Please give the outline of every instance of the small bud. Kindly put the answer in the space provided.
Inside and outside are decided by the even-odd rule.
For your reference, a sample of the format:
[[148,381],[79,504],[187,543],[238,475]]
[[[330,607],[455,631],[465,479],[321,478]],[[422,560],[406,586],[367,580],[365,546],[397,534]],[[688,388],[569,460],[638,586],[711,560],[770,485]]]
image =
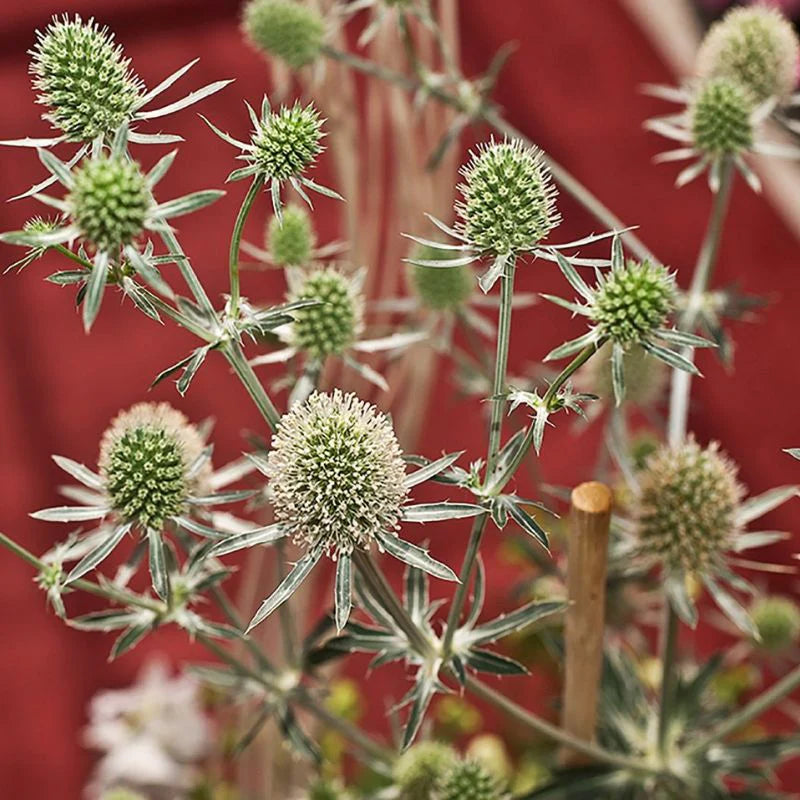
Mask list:
[[289,205],[283,210],[282,221],[273,216],[270,220],[267,235],[267,239],[269,250],[273,263],[279,266],[306,266],[311,259],[311,255],[316,243],[316,239],[309,215],[305,209],[297,205]]
[[292,69],[296,70],[315,61],[319,56],[325,30],[324,20],[316,9],[308,5],[304,5],[293,0],[251,0],[244,8],[243,26],[246,35],[254,47],[282,60]]
[[[633,345],[628,348],[623,357],[623,368],[625,376],[625,400],[627,404],[641,408],[651,407],[662,398],[669,376],[669,369],[661,360],[651,357],[640,345]],[[596,394],[601,398],[613,402],[614,394],[611,367],[611,343],[607,343],[597,353],[576,375],[576,385],[579,390]]]
[[458,186],[464,200],[457,203],[456,209],[461,218],[456,227],[470,245],[480,252],[495,255],[530,251],[560,223],[560,217],[555,207],[556,190],[541,152],[536,148],[516,140],[509,142],[481,145],[461,171],[464,182]]
[[774,96],[781,100],[786,98],[796,85],[800,41],[792,25],[779,11],[764,4],[755,4],[749,7],[732,9],[719,21],[712,25],[704,39],[697,57],[697,72],[703,78],[726,78],[736,81],[751,92],[757,103]]
[[[476,283],[472,268],[468,265],[457,267],[437,268],[408,264],[408,275],[410,287],[422,306],[432,311],[458,310],[469,300],[473,293]],[[414,250],[413,260],[444,260],[455,257],[452,251],[439,249],[428,246],[420,245]]]
[[100,135],[106,135],[114,131],[130,118],[143,92],[143,84],[130,70],[130,60],[124,57],[122,48],[114,43],[113,34],[90,19],[85,24],[77,14],[72,21],[66,15],[60,20],[54,17],[44,32],[37,32],[37,41],[31,52],[32,58],[30,70],[33,76],[33,86],[39,93],[38,102],[48,107],[46,118],[71,141],[89,141]]
[[494,734],[485,733],[475,737],[470,741],[466,751],[467,757],[478,762],[499,781],[506,781],[510,778],[513,768],[507,749],[502,739]]
[[694,146],[703,153],[712,156],[732,155],[746,151],[752,148],[754,141],[754,131],[751,116],[754,109],[754,102],[748,90],[726,78],[715,78],[700,86],[692,100],[689,109]]
[[796,644],[800,636],[800,609],[797,604],[787,597],[775,596],[769,596],[758,599],[750,610],[751,617],[760,637],[757,645],[765,650],[772,652],[778,652],[786,650]]
[[299,176],[313,163],[322,151],[322,121],[313,105],[303,107],[296,103],[290,108],[282,107],[279,111],[269,114],[265,121],[261,121],[252,139],[253,153],[252,157],[255,164],[263,173],[279,181]]
[[129,243],[143,231],[152,202],[145,176],[137,163],[120,158],[101,156],[85,160],[83,164],[74,174],[74,185],[66,200],[70,214],[84,237],[98,250],[108,251]]
[[393,779],[399,789],[402,800],[430,800],[437,786],[457,761],[457,754],[449,745],[436,741],[423,741],[411,747],[396,760],[393,771]]
[[466,760],[453,766],[442,783],[437,795],[438,800],[501,800],[500,782],[478,761]]

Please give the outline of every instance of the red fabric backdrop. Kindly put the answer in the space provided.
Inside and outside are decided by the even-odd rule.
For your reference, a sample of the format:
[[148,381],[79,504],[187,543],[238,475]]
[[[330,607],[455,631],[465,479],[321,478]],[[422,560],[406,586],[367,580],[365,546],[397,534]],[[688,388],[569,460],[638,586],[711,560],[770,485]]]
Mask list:
[[[666,263],[685,271],[692,264],[708,212],[709,194],[700,182],[676,193],[673,168],[649,164],[663,144],[641,130],[641,121],[661,109],[636,90],[641,81],[671,82],[672,77],[617,1],[567,2],[560,0],[461,0],[467,69],[477,73],[504,41],[522,43],[505,72],[497,95],[511,120],[584,181],[626,221],[641,225],[641,235]],[[0,281],[0,528],[41,553],[65,530],[28,519],[27,512],[57,502],[55,488],[63,478],[48,456],[57,452],[93,464],[98,437],[114,412],[144,397],[152,375],[187,352],[192,339],[170,327],[161,330],[110,294],[92,336],[85,337],[69,293],[40,280],[56,262],[48,258],[19,277],[8,275]],[[128,683],[148,651],[167,648],[178,660],[189,651],[178,633],[164,632],[118,663],[106,664],[109,640],[71,630],[47,612],[29,570],[4,552],[0,554],[0,744],[0,795],[32,799],[79,797],[91,760],[76,740],[88,699],[98,688]],[[800,478],[800,466],[781,453],[781,448],[800,445],[796,406],[800,382],[793,345],[800,295],[796,242],[764,200],[737,184],[717,278],[773,297],[766,326],[737,324],[736,376],[727,376],[711,357],[700,355],[708,380],[698,382],[691,423],[701,439],[720,438],[740,465],[742,479],[755,492]],[[5,4],[0,14],[0,138],[46,134],[25,73],[34,29],[62,10],[95,16],[113,28],[149,86],[198,54],[203,58],[187,80],[193,86],[223,77],[236,77],[234,86],[206,102],[203,110],[224,129],[245,133],[242,97],[256,103],[267,87],[264,63],[241,42],[237,0],[73,0],[61,6],[50,0]],[[217,453],[226,458],[239,453],[243,428],[260,430],[258,418],[220,359],[211,359],[180,406],[194,419],[217,416]],[[187,111],[164,126],[187,137],[175,166],[161,187],[164,198],[223,183],[234,154],[214,138],[194,113]],[[217,206],[180,220],[181,239],[213,297],[226,289],[226,238],[243,189],[237,184]],[[428,454],[463,447],[478,455],[483,435],[476,404],[445,395],[432,414],[422,449]],[[536,360],[580,325],[556,309],[531,310],[529,322],[513,343],[512,366]],[[548,434],[543,468],[547,480],[569,483],[590,478],[594,458],[586,458],[586,440],[573,439],[567,426]],[[42,172],[31,152],[0,151],[1,193],[8,197],[28,187]],[[540,265],[520,271],[523,290],[564,290],[554,271]],[[564,237],[584,234],[598,226],[565,197],[561,202]],[[0,230],[16,228],[40,209],[33,201],[0,206]],[[280,288],[261,276],[248,276],[246,291],[259,298],[277,298]],[[434,543],[437,555],[454,563],[460,560],[464,538],[454,537]],[[765,520],[765,527],[793,528],[793,509],[787,508]],[[763,555],[784,560],[797,546],[788,543]],[[163,386],[151,395],[178,403],[172,386]],[[503,584],[502,566],[490,566],[490,575]],[[3,264],[17,257],[16,250],[1,249]],[[776,589],[793,591],[792,580],[778,579]]]

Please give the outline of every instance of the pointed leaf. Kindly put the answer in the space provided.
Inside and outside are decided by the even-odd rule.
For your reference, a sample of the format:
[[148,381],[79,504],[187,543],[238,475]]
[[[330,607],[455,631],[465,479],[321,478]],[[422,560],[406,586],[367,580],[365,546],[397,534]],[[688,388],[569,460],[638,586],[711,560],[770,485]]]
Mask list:
[[444,471],[457,461],[464,451],[459,451],[454,453],[448,454],[405,476],[404,481],[405,488],[409,489],[439,474]]
[[352,579],[352,561],[350,555],[342,553],[338,556],[335,581],[335,621],[338,633],[345,627],[349,617],[352,603],[351,583]]
[[484,507],[473,504],[463,503],[440,502],[425,504],[407,505],[402,508],[402,518],[407,521],[414,522],[425,522],[474,517],[487,511]]
[[426,550],[403,540],[391,533],[383,532],[376,535],[379,545],[391,555],[407,564],[413,566],[441,579],[451,581],[458,581],[458,577],[449,567],[433,558]]
[[92,570],[105,560],[132,528],[132,523],[126,523],[116,526],[102,542],[94,549],[90,552],[73,568],[67,577],[65,582],[69,583],[80,578]]

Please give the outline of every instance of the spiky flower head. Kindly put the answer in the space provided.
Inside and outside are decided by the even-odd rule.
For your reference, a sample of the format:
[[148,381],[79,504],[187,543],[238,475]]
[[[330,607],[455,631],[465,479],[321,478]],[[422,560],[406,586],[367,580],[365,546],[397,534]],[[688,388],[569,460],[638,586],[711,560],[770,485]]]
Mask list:
[[800,638],[800,609],[794,601],[787,597],[775,596],[767,596],[758,599],[749,610],[756,630],[759,635],[758,645],[769,652],[780,652],[794,645]]
[[269,113],[266,119],[260,121],[252,139],[252,159],[257,168],[265,174],[279,181],[298,176],[311,166],[322,151],[321,141],[324,135],[322,129],[323,121],[312,104],[304,107],[296,102],[291,108],[281,107],[278,111]]
[[640,548],[643,553],[654,558],[669,570],[681,570],[702,575],[717,562],[740,529],[737,512],[745,491],[737,479],[737,468],[714,441],[704,449],[691,437],[677,448],[663,446],[649,459],[640,477],[641,491],[635,505]]
[[74,185],[66,200],[70,214],[84,238],[99,250],[111,250],[129,243],[143,231],[152,200],[146,178],[137,163],[120,157],[102,155],[95,158],[86,159],[73,176]]
[[446,260],[454,257],[453,251],[440,249],[425,245],[419,245],[414,251],[412,260],[408,267],[408,276],[411,289],[423,307],[435,311],[456,310],[462,307],[472,296],[476,284],[473,271],[470,265],[442,268],[425,267],[414,263],[412,261],[436,260]]
[[704,78],[722,77],[734,80],[751,91],[757,103],[774,96],[782,100],[792,91],[796,83],[800,43],[792,24],[776,9],[762,3],[745,8],[741,7],[732,9],[719,21],[712,25],[704,39],[697,57],[697,73]]
[[144,528],[158,529],[167,518],[181,512],[189,494],[202,476],[191,476],[190,470],[203,451],[204,445],[202,437],[184,415],[166,403],[139,403],[118,415],[103,435],[100,448],[99,466],[112,509],[125,520],[134,522]]
[[464,181],[458,186],[463,199],[456,204],[456,209],[461,218],[455,227],[470,245],[480,252],[495,255],[530,251],[560,223],[560,217],[555,206],[556,190],[541,152],[538,148],[514,140],[501,143],[491,142],[478,148],[461,171]]
[[333,554],[350,553],[355,547],[366,548],[377,533],[394,529],[397,525],[401,505],[408,493],[403,484],[405,468],[401,450],[389,419],[375,407],[337,389],[331,394],[314,392],[305,403],[298,403],[282,418],[267,460],[268,487],[277,520],[289,528],[298,543]]
[[[631,405],[641,408],[651,407],[661,399],[669,376],[669,370],[664,362],[649,355],[641,346],[634,344],[627,349],[623,356],[623,368],[625,376],[625,401]],[[576,386],[580,391],[596,393],[600,398],[607,399],[614,397],[611,358],[613,345],[609,342],[599,349],[596,355],[586,363],[576,375]]]
[[753,98],[748,89],[727,78],[714,78],[700,85],[693,96],[689,107],[690,127],[694,146],[703,153],[712,156],[718,156],[741,153],[751,149],[754,142],[754,127],[752,117],[755,106]]
[[623,345],[640,342],[660,327],[674,307],[676,294],[674,278],[664,266],[646,261],[628,260],[622,268],[610,271],[598,286],[591,311],[591,316],[603,336]]
[[31,51],[32,59],[30,66],[34,87],[39,93],[38,102],[48,107],[45,117],[71,141],[87,141],[114,131],[130,118],[143,94],[143,84],[132,72],[129,59],[124,56],[121,46],[115,44],[113,34],[90,19],[84,23],[78,14],[72,19],[65,15],[62,19],[54,18],[43,32],[37,31],[37,42]]
[[295,70],[313,62],[318,58],[325,31],[325,23],[320,13],[313,7],[299,3],[294,0],[252,0],[244,8],[243,25],[246,36],[255,47],[283,60],[290,68]]
[[471,760],[465,760],[457,763],[452,767],[438,790],[437,796],[438,800],[500,800],[501,792],[498,780],[479,761]]
[[294,320],[289,328],[288,337],[290,344],[317,359],[341,353],[355,341],[363,329],[364,299],[354,280],[344,275],[333,266],[308,272],[298,288],[289,295],[290,302],[305,300],[318,301],[317,305],[306,307],[293,312]]
[[396,760],[393,769],[393,779],[400,792],[401,800],[430,800],[436,788],[459,759],[452,747],[442,742],[431,740],[421,742],[411,747]]
[[281,220],[276,215],[271,218],[268,226],[267,239],[269,250],[273,263],[279,266],[304,266],[308,264],[313,250],[316,244],[316,239],[310,217],[306,210],[295,203],[286,207],[283,211]]

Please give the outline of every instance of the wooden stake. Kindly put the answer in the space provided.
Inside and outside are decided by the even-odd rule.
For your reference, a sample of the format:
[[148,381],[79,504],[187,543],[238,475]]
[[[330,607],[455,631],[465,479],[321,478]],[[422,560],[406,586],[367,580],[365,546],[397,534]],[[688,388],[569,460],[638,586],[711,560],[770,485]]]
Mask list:
[[[612,494],[607,486],[598,482],[587,482],[576,487],[572,492],[568,536],[567,586],[569,603],[565,626],[566,671],[563,704],[563,726],[566,731],[585,741],[592,741],[595,737],[598,695],[602,669],[607,561]],[[566,766],[585,763],[587,758],[567,748],[561,752],[561,760]]]

